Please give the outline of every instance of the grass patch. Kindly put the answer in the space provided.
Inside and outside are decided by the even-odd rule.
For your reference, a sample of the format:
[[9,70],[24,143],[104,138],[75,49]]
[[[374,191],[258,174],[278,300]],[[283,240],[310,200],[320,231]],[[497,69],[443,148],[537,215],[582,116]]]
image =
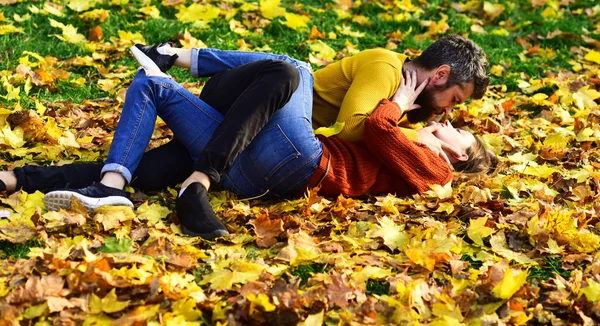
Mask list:
[[474,260],[473,258],[466,254],[464,254],[461,258],[462,261],[465,261],[470,263],[470,265],[466,268],[467,270],[472,269],[479,269],[483,264],[483,262],[478,260]]
[[388,295],[390,292],[390,283],[384,280],[380,280],[368,279],[366,282],[366,294],[369,295]]
[[302,287],[305,286],[308,281],[314,274],[327,272],[330,268],[330,266],[326,264],[321,264],[315,263],[313,264],[300,265],[290,272],[290,273],[295,276],[300,278],[301,280],[300,286]]
[[529,270],[529,274],[528,279],[546,280],[552,277],[557,274],[566,279],[570,278],[571,271],[563,269],[561,258],[559,257],[546,257],[543,259],[543,263],[538,266],[534,266]]
[[30,251],[30,248],[35,247],[42,247],[43,243],[39,240],[35,239],[22,244],[17,244],[4,240],[0,240],[0,259],[7,259],[11,258],[14,259],[27,258]]

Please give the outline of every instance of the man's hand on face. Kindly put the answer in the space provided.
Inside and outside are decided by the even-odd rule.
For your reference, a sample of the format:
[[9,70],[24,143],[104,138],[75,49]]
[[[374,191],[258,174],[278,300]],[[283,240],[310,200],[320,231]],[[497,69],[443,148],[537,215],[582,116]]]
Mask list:
[[418,136],[418,142],[425,145],[437,155],[443,159],[447,162],[451,169],[453,169],[453,167],[448,155],[444,152],[447,151],[451,156],[458,157],[462,156],[462,152],[455,147],[435,137],[433,133],[439,129],[441,125],[437,123],[434,123],[416,131]]
[[405,70],[401,83],[397,91],[393,97],[392,101],[397,103],[400,107],[403,113],[407,112],[412,110],[421,108],[421,106],[414,103],[418,96],[423,90],[429,82],[429,78],[425,79],[421,84],[417,86],[417,72],[415,68],[410,70]]

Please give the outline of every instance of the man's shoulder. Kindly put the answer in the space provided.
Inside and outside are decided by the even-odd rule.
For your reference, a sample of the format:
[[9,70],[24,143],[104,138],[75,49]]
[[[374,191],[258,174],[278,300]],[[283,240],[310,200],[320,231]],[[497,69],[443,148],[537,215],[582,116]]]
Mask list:
[[361,51],[353,56],[354,60],[358,60],[368,62],[383,62],[391,64],[395,66],[398,65],[402,65],[406,59],[406,55],[382,48],[374,48]]

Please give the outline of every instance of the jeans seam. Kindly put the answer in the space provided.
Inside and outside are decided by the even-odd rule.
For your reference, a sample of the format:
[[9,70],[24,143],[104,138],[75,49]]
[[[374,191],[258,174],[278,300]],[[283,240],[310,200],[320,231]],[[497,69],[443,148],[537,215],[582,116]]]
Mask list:
[[181,91],[179,88],[174,88],[174,89],[177,93],[183,97],[191,104],[206,115],[206,116],[210,117],[213,121],[218,122],[220,123],[221,121],[217,118],[213,116],[210,112],[205,111],[202,107],[198,105],[188,97],[186,93],[182,92]]
[[[318,155],[322,155],[323,151],[322,148],[321,150],[316,152],[316,154],[311,156],[311,159],[306,161],[303,165],[300,166],[291,173],[276,184],[270,187],[268,187],[268,190],[272,190],[275,189],[285,182],[289,177],[304,168],[308,165],[313,165],[314,167],[314,161]],[[277,192],[274,191],[270,193],[274,194],[272,195],[277,195]],[[294,183],[294,185],[298,184],[299,181],[300,183],[300,179]],[[314,173],[316,169],[317,168],[313,169],[313,175]],[[286,196],[280,196],[283,197],[288,197]],[[290,188],[292,187],[287,187]]]
[[122,159],[119,164],[123,166],[125,166],[126,161],[128,157],[133,143],[135,138],[136,138],[141,124],[142,118],[146,110],[147,104],[149,100],[149,98],[148,94],[151,90],[151,89],[150,85],[149,87],[148,85],[146,93],[144,95],[144,103],[141,110],[140,115],[139,114],[136,122],[135,129],[130,138],[128,141],[126,149],[122,158]]

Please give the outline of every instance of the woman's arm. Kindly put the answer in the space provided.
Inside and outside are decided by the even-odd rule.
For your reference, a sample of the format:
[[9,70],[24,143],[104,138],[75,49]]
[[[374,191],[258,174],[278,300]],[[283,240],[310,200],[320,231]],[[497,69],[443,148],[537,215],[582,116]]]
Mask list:
[[450,168],[444,161],[423,145],[418,144],[408,139],[396,124],[401,115],[401,108],[395,103],[382,99],[381,104],[365,122],[365,140],[370,152],[374,155],[388,168],[420,193],[426,192],[431,184],[445,184],[452,179],[452,173]]

